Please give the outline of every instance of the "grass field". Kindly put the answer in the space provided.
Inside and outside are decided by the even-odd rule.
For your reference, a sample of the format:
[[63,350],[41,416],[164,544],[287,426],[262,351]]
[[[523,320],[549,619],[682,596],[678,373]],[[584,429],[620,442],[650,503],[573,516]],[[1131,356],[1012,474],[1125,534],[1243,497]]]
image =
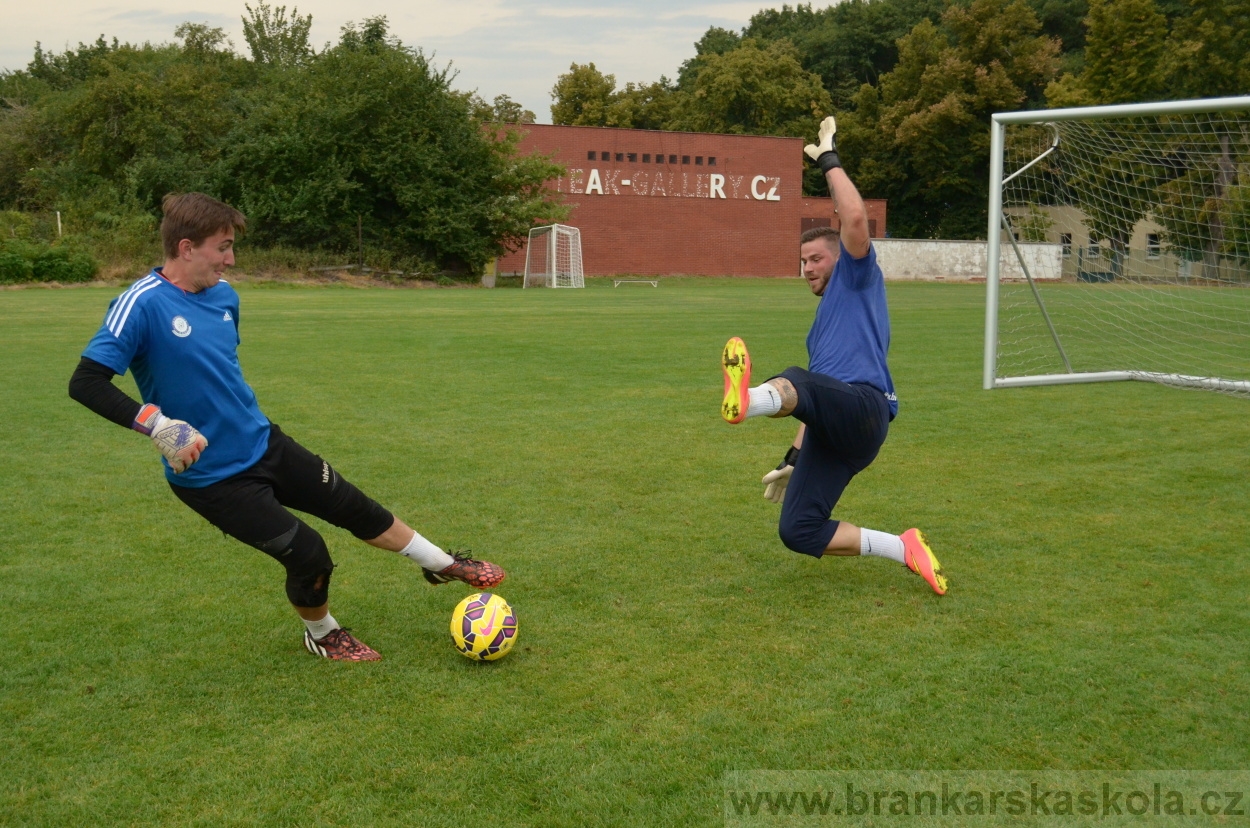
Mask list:
[[446,624],[464,586],[429,587],[409,563],[321,524],[337,562],[331,609],[386,659],[367,665],[321,662],[304,653],[276,563],[214,531],[172,497],[150,445],[68,400],[65,382],[117,288],[0,291],[0,464],[0,615],[6,650],[0,661],[0,823],[8,825],[147,825],[696,826],[721,824],[725,771],[851,769],[1244,769],[1250,766],[1250,624],[1246,445],[1250,445],[1250,401],[1134,383],[980,391],[983,286],[891,283],[892,366],[902,408],[879,459],[849,487],[837,515],[883,531],[922,526],[948,569],[952,592],[938,599],[919,578],[880,559],[816,560],[785,551],[758,478],[778,461],[794,431],[788,421],[721,422],[719,349],[730,334],[747,339],[759,377],[804,360],[813,299],[798,280],[663,280],[659,288],[594,281],[583,291],[401,290],[241,285],[242,365],[268,416],[437,543],[490,557],[511,572],[503,589],[521,620],[517,649],[499,664],[476,665],[453,652]]

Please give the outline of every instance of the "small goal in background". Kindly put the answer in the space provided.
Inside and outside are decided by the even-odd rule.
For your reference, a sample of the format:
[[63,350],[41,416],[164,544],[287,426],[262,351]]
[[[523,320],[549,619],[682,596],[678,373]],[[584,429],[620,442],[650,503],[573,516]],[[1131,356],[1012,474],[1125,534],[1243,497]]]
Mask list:
[[580,234],[578,228],[560,224],[532,228],[529,232],[523,283],[523,287],[536,286],[572,288],[584,288],[584,280]]

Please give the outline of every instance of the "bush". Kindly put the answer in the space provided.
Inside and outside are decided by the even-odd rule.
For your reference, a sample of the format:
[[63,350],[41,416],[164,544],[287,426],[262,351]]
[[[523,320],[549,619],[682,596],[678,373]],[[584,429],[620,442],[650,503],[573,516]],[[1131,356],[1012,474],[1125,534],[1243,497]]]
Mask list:
[[24,256],[8,249],[7,244],[0,252],[0,283],[19,283],[31,281],[33,277],[33,269],[32,262]]
[[35,281],[44,282],[72,283],[91,281],[99,268],[93,258],[84,251],[71,249],[65,246],[50,246],[39,252],[33,262],[33,277]]
[[73,283],[90,281],[98,271],[98,264],[91,255],[71,242],[52,245],[15,239],[10,239],[0,244],[0,283],[44,282]]

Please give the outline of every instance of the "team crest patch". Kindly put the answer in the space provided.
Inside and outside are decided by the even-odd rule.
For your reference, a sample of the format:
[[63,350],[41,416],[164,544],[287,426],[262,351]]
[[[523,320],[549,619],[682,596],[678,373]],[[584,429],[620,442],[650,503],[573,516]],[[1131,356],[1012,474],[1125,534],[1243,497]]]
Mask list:
[[223,321],[232,321],[232,316],[228,310],[223,313],[223,318],[222,316]]
[[192,328],[188,321],[180,315],[173,317],[172,324],[172,333],[176,336],[184,338],[190,335]]

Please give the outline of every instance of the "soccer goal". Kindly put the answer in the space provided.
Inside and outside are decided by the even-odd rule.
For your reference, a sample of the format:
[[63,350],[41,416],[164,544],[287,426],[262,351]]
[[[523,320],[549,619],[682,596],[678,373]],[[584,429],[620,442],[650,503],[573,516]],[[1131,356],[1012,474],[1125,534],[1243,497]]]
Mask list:
[[991,131],[987,288],[983,387],[989,388],[1134,379],[1250,396],[1250,97],[994,114]]
[[549,287],[584,288],[584,280],[580,234],[578,228],[560,224],[533,228],[529,231],[523,287],[535,284]]

